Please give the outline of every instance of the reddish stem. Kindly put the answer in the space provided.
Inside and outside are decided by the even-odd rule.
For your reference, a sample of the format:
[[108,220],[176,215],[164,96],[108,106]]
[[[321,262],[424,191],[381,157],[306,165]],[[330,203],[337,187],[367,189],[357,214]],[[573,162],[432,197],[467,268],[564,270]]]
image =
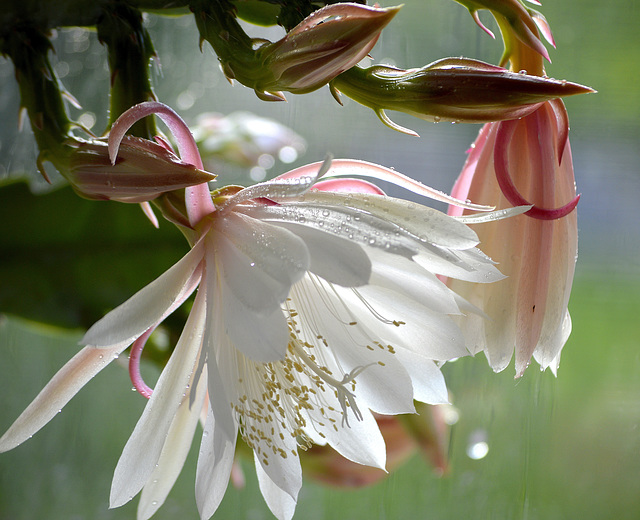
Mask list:
[[142,396],[149,399],[154,391],[144,382],[140,372],[140,361],[142,353],[148,339],[157,326],[155,325],[151,327],[134,342],[131,348],[129,359],[129,374],[134,387]]

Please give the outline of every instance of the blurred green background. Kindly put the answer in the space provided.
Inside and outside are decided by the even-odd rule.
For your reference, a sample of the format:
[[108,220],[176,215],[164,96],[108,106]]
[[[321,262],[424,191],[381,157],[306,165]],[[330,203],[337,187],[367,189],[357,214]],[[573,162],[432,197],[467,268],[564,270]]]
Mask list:
[[[579,207],[580,255],[570,307],[575,329],[564,350],[558,379],[531,366],[520,381],[513,381],[513,368],[493,375],[482,356],[459,360],[444,368],[460,418],[450,432],[450,470],[440,478],[418,457],[377,485],[356,491],[335,490],[306,481],[299,499],[296,518],[314,520],[344,517],[378,519],[640,519],[640,230],[638,212],[640,189],[640,33],[640,7],[636,2],[546,1],[541,9],[550,23],[557,43],[547,74],[593,86],[599,94],[568,99],[576,178],[582,197]],[[190,16],[172,18],[148,17],[146,22],[160,58],[152,73],[159,99],[175,107],[190,123],[202,112],[248,110],[287,124],[308,140],[308,150],[294,165],[322,159],[327,152],[388,165],[442,190],[449,190],[479,127],[427,123],[392,113],[394,120],[419,132],[420,140],[398,134],[381,125],[374,114],[350,101],[340,108],[325,89],[306,96],[288,96],[288,103],[270,104],[259,101],[251,90],[227,84],[210,49],[198,52],[196,30]],[[35,199],[15,187],[0,189],[0,293],[22,294],[32,313],[54,293],[60,321],[87,320],[64,302],[80,297],[96,304],[86,312],[100,314],[106,283],[144,285],[138,270],[147,269],[147,278],[167,267],[180,254],[181,240],[165,228],[159,238],[148,241],[147,224],[136,207],[114,209],[109,228],[99,226],[109,209],[97,203],[61,203],[69,189]],[[0,455],[0,519],[134,519],[137,499],[123,508],[108,511],[109,486],[116,462],[145,402],[132,390],[126,370],[115,364],[95,379],[38,435],[12,452]],[[409,0],[372,52],[374,60],[409,68],[447,56],[465,56],[497,62],[502,46],[482,33],[460,5],[442,0]],[[5,316],[0,321],[0,432],[5,430],[55,372],[77,351],[82,331],[39,327]],[[105,52],[91,31],[65,28],[56,35],[54,64],[64,83],[85,108],[72,112],[101,133],[106,123],[108,75]],[[30,174],[35,190],[45,189],[34,172],[35,146],[28,129],[17,133],[18,101],[11,63],[0,59],[0,179]],[[230,489],[214,518],[257,520],[271,517],[258,491],[252,467],[245,465],[246,489]],[[154,519],[197,518],[194,497],[195,452],[192,455],[171,495]],[[468,449],[480,437],[490,449],[479,461],[468,457]],[[97,269],[85,255],[98,250],[105,269]],[[228,171],[228,178],[250,183],[247,173]],[[291,167],[277,162],[265,175],[273,176]],[[74,283],[83,294],[65,295],[60,288]],[[260,29],[259,34],[277,39],[278,31]],[[66,278],[69,265],[73,265],[73,279]],[[43,250],[49,261],[39,266]]]

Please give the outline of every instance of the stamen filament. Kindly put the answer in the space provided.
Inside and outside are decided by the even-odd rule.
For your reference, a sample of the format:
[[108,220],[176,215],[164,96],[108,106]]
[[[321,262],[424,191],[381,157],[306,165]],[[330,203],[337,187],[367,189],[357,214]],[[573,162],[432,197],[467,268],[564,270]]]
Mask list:
[[352,409],[354,415],[358,421],[362,420],[363,416],[357,405],[354,394],[347,389],[345,385],[352,381],[364,370],[370,365],[357,367],[344,375],[341,382],[334,378],[316,364],[296,340],[290,343],[293,350],[305,363],[309,368],[325,382],[335,389],[343,412],[343,420],[342,424],[349,426],[348,417],[348,406]]

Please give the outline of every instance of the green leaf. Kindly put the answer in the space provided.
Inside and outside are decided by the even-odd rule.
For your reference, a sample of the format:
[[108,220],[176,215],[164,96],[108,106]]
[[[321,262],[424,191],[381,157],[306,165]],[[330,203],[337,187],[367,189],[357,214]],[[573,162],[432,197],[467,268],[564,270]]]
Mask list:
[[66,187],[45,195],[33,195],[25,183],[19,182],[0,187],[0,313],[7,313],[38,322],[69,328],[86,328],[166,270],[188,250],[187,242],[177,229],[164,221],[158,230],[152,226],[137,205],[90,201],[79,198],[70,188]]

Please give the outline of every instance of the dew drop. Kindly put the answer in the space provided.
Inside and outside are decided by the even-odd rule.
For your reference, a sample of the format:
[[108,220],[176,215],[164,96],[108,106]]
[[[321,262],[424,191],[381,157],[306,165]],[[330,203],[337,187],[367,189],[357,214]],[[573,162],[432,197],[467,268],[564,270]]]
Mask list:
[[475,461],[483,458],[489,453],[489,446],[487,442],[487,435],[485,430],[475,430],[470,435],[466,450],[467,456]]
[[294,162],[298,157],[298,151],[294,147],[290,146],[284,146],[279,150],[278,155],[279,159],[283,162],[288,164]]
[[489,450],[488,444],[483,441],[471,444],[467,447],[467,454],[471,459],[478,460],[484,458],[487,454]]

